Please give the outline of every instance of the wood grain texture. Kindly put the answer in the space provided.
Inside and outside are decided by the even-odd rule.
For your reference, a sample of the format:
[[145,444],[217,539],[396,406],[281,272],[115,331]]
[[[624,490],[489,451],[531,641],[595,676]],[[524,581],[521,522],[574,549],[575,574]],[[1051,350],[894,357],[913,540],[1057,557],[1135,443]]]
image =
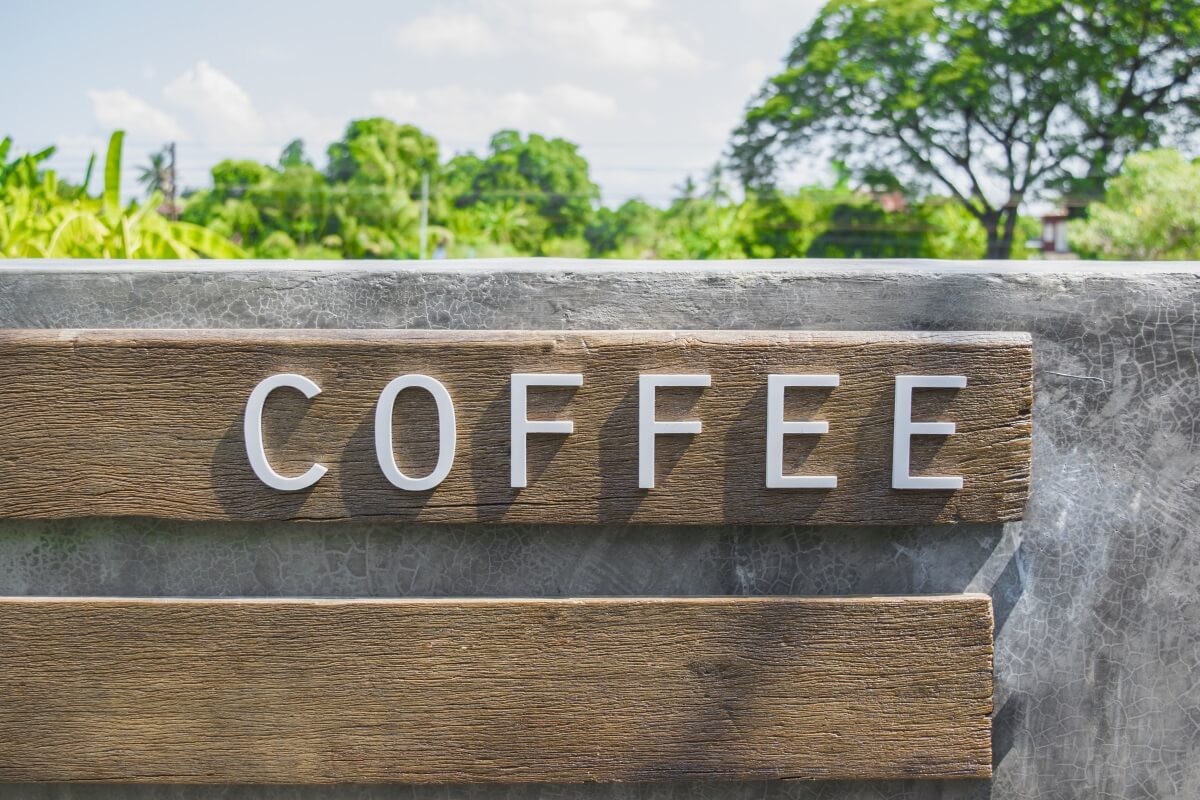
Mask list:
[[0,781],[106,781],[228,783],[448,782],[559,782],[697,779],[987,777],[991,762],[992,658],[991,605],[985,595],[908,598],[754,598],[424,601],[3,599],[0,607]]
[[[660,523],[938,523],[1019,519],[1028,493],[1031,425],[1031,345],[1027,335],[974,333],[228,331],[0,331],[0,517],[145,516],[186,519],[386,519],[437,522],[504,521],[566,523],[629,521]],[[391,486],[377,466],[373,442],[373,412],[379,393],[392,378],[410,372],[426,373],[445,383],[454,399],[458,423],[457,457],[449,477],[435,490],[409,493]],[[914,397],[914,419],[947,419],[958,424],[955,436],[913,438],[913,473],[964,475],[960,491],[898,491],[890,488],[894,378],[898,374],[962,374],[969,379],[965,390],[919,390]],[[842,385],[828,390],[788,390],[787,418],[829,420],[828,435],[785,437],[785,472],[838,475],[839,487],[829,490],[764,488],[766,378],[772,372],[839,373]],[[242,415],[251,389],[266,376],[286,371],[303,373],[324,390],[310,402],[289,389],[271,394],[264,414],[268,454],[279,472],[297,475],[318,461],[330,471],[310,490],[286,494],[264,486],[251,472],[242,436]],[[704,372],[712,374],[712,388],[661,390],[659,419],[701,419],[700,435],[658,437],[655,489],[637,489],[637,377],[640,372]],[[530,419],[573,418],[575,434],[529,436],[529,487],[509,487],[509,374],[520,372],[583,372],[582,388],[530,390]],[[403,391],[393,416],[397,460],[408,475],[425,475],[437,460],[434,405],[428,393]]]

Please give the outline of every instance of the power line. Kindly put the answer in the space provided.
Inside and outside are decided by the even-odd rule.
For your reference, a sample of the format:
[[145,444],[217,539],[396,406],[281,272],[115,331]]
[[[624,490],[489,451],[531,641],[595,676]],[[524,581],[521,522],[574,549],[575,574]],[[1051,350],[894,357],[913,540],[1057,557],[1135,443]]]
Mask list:
[[[598,169],[643,172],[670,172],[682,170],[703,171],[711,169],[713,165],[712,161],[688,164],[663,164],[657,161],[655,165],[635,164],[614,164],[601,161],[589,161],[589,169],[594,170]],[[63,156],[56,155],[49,160],[56,166],[69,167],[86,165],[88,158],[81,155]]]

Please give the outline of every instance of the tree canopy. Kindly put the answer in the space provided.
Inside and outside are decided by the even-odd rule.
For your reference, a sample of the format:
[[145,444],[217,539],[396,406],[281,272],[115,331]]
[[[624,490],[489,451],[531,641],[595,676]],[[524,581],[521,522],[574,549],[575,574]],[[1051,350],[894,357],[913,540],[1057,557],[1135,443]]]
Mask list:
[[[422,174],[436,175],[440,165],[438,144],[434,138],[413,125],[399,124],[385,118],[375,117],[350,122],[342,138],[329,146],[327,176],[331,181],[376,186],[405,191],[415,199],[419,191]],[[285,159],[289,153],[285,147]]]
[[483,205],[522,206],[545,222],[545,233],[558,238],[581,236],[600,196],[599,188],[590,178],[588,162],[579,154],[577,146],[560,138],[549,139],[535,133],[523,139],[517,131],[502,130],[491,138],[488,154],[483,159],[472,155],[457,156],[447,166],[447,184],[455,189],[457,208],[469,208]]
[[748,188],[769,191],[782,158],[827,147],[859,169],[883,167],[930,182],[952,197],[985,228],[988,257],[1005,258],[1011,253],[1021,204],[1037,190],[1052,185],[1093,192],[1128,153],[1195,127],[1200,109],[1200,6],[1192,0],[1149,0],[1137,3],[1100,0],[831,0],[796,40],[782,71],[771,78],[751,105],[731,144],[732,160]]

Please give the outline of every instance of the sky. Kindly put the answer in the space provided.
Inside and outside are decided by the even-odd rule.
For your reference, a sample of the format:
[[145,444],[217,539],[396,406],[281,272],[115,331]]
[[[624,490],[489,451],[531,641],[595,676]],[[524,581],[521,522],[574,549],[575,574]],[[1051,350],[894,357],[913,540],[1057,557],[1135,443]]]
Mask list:
[[661,205],[688,174],[699,177],[719,159],[747,103],[768,76],[779,70],[792,39],[815,15],[821,0],[392,0],[188,2],[4,0],[5,44],[0,56],[0,134],[13,135],[18,152],[57,144],[54,164],[66,178],[81,178],[90,152],[102,152],[111,130],[127,131],[123,190],[130,193],[138,166],[167,141],[176,141],[182,184],[205,187],[212,164],[231,156],[275,162],[283,145],[298,136],[321,167],[326,145],[339,136],[350,119],[381,115],[417,125],[438,138],[444,159],[457,152],[483,151],[492,133],[504,127],[561,136],[578,143],[608,204],[636,196]]

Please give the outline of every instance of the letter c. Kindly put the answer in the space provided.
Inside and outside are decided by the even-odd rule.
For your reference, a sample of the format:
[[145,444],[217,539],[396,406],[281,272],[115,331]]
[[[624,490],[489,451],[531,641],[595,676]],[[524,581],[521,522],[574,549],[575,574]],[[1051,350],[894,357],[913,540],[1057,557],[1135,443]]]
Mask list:
[[255,475],[268,487],[281,491],[300,491],[313,485],[328,471],[322,464],[314,464],[302,475],[295,477],[286,477],[275,471],[268,462],[264,446],[262,430],[262,416],[264,404],[269,394],[277,388],[285,387],[297,389],[309,400],[320,393],[321,389],[311,380],[301,375],[292,373],[284,373],[271,376],[261,381],[252,391],[247,402],[244,417],[244,439],[248,458]]

